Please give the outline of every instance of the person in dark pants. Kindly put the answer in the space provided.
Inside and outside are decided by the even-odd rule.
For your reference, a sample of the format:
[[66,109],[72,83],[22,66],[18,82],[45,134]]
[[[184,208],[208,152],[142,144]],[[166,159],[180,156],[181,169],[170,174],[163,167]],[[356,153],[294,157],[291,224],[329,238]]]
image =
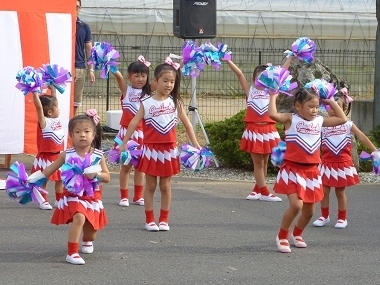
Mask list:
[[[75,57],[75,62],[74,85],[74,115],[76,115],[78,107],[82,104],[83,91],[84,87],[86,63],[88,58],[90,57],[92,45],[92,40],[91,31],[89,25],[79,19],[79,15],[81,7],[81,0],[78,0],[76,6],[77,17],[76,22],[76,34]],[[93,66],[92,64],[88,64],[88,72],[90,79],[91,84],[95,83],[95,78]]]

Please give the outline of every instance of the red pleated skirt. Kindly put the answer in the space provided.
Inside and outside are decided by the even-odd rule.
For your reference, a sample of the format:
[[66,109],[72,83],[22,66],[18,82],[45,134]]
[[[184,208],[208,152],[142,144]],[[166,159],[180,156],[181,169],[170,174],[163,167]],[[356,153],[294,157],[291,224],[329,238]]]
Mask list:
[[142,149],[142,153],[137,169],[138,170],[152,176],[165,177],[172,176],[178,174],[180,171],[179,152],[176,143],[163,143],[145,144],[144,142]]
[[100,187],[99,191],[95,191],[94,197],[87,197],[83,196],[81,197],[73,195],[66,190],[64,192],[64,196],[58,201],[58,205],[53,214],[51,219],[51,223],[57,225],[68,224],[72,222],[74,214],[81,213],[85,216],[87,221],[92,225],[95,230],[100,230],[104,228],[108,223],[108,219],[104,208],[101,199],[101,194],[102,190]]
[[[60,153],[38,153],[34,160],[33,165],[31,170],[31,174],[39,170],[43,171],[45,169],[50,165],[59,157]],[[60,176],[61,171],[60,170],[56,170],[53,174],[48,177],[48,180],[53,181],[61,181],[61,174]]]
[[[131,139],[140,144],[140,146],[141,146],[143,142],[143,138],[144,138],[142,129],[138,128],[136,128],[136,129],[133,133],[131,137]],[[121,140],[123,140],[127,131],[127,127],[123,126],[120,126],[119,132],[118,132],[117,136],[121,138]]]
[[272,148],[277,146],[280,140],[280,137],[274,124],[263,124],[247,123],[246,128],[243,133],[240,145],[240,149],[246,152],[252,153],[265,154],[269,154],[272,152]]
[[338,162],[333,162],[321,161],[323,162],[319,165],[319,169],[321,173],[322,180],[322,184],[327,186],[334,187],[346,187],[358,184],[360,180],[355,167],[352,161]]
[[320,172],[317,164],[303,165],[288,161],[284,161],[278,173],[275,185],[274,186],[274,191],[279,194],[292,194],[297,193],[298,197],[306,203],[314,203],[318,202],[322,200],[324,195],[322,186],[322,182]]

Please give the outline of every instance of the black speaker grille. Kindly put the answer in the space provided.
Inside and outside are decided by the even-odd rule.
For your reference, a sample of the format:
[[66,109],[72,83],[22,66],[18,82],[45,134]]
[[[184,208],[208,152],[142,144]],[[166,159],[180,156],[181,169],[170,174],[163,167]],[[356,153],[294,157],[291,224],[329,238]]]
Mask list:
[[[209,38],[214,38],[216,35],[216,0],[203,1],[187,0],[178,0],[173,2],[173,11],[174,21],[180,25],[174,27],[173,32],[175,36],[186,39]],[[177,13],[178,9],[179,11],[179,16]],[[179,8],[175,8],[179,6]]]

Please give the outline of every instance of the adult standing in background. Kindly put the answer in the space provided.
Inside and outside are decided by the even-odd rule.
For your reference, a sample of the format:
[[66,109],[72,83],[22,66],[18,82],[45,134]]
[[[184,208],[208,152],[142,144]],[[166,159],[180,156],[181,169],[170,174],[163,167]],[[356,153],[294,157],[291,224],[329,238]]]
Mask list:
[[[87,59],[90,57],[92,45],[92,40],[91,31],[89,25],[79,19],[79,15],[81,7],[81,0],[78,0],[76,6],[77,19],[76,20],[76,34],[75,57],[75,62],[74,85],[74,115],[77,115],[77,111],[78,107],[82,104],[83,93],[85,77],[85,72],[87,63]],[[91,84],[95,83],[95,78],[93,66],[92,64],[88,64],[88,72],[90,79]]]

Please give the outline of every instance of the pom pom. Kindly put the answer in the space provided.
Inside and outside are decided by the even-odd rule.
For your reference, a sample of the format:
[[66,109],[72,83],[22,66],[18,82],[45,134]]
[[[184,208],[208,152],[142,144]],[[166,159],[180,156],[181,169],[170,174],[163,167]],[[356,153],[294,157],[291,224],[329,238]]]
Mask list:
[[56,89],[56,90],[62,94],[64,93],[66,87],[66,83],[72,81],[72,77],[70,72],[61,67],[60,69],[57,64],[45,64],[39,69],[41,72],[42,76],[42,80],[46,86],[53,85]]
[[208,167],[210,163],[210,158],[214,155],[212,151],[207,147],[204,147],[200,150],[188,144],[184,144],[181,146],[180,159],[183,165],[187,168],[192,169],[196,172],[198,172],[206,167]]
[[271,156],[271,160],[272,164],[276,167],[280,167],[283,162],[286,149],[286,144],[284,141],[280,141],[277,147],[272,148]]
[[95,70],[101,70],[100,77],[104,79],[104,78],[108,78],[108,75],[110,71],[114,74],[118,70],[116,66],[120,63],[115,61],[120,57],[119,52],[112,47],[110,43],[104,42],[95,42],[91,50],[91,57],[87,64],[93,64]]
[[255,86],[259,89],[263,89],[267,90],[269,94],[275,94],[280,92],[288,95],[292,97],[292,94],[288,92],[294,89],[299,85],[295,82],[291,83],[292,76],[290,74],[289,70],[278,66],[268,66],[265,71],[261,72],[255,81]]
[[314,60],[314,56],[313,56],[316,50],[316,47],[315,42],[306,37],[299,37],[292,45],[291,50],[287,50],[283,53],[287,54],[287,57],[291,56],[295,56],[299,59],[304,61],[308,63],[310,63]]
[[183,65],[182,69],[182,73],[186,76],[196,77],[202,72],[204,68],[206,63],[205,63],[202,51],[196,44],[195,42],[191,41],[186,41],[182,48]]
[[184,45],[182,49],[183,66],[182,69],[183,74],[187,76],[196,77],[204,70],[206,64],[208,65],[212,65],[215,69],[219,69],[221,65],[221,59],[227,60],[231,60],[231,51],[227,50],[227,44],[219,43],[217,47],[210,43],[206,43],[198,47],[195,42],[191,41],[187,41]]
[[5,187],[7,195],[12,199],[23,205],[33,201],[35,203],[40,204],[45,201],[41,194],[42,193],[46,194],[49,193],[40,187],[47,181],[46,179],[40,180],[35,183],[28,182],[28,176],[25,170],[25,165],[16,161],[12,164],[10,168],[13,172],[8,173],[6,180],[6,187]]
[[231,60],[231,52],[227,50],[227,45],[220,43],[219,42],[218,47],[216,47],[211,43],[206,43],[201,45],[201,49],[203,53],[204,57],[205,63],[209,65],[212,65],[216,70],[220,68],[221,64],[221,59],[230,60]]
[[143,150],[139,149],[140,145],[136,142],[132,140],[127,141],[126,150],[120,153],[119,152],[118,145],[119,147],[122,143],[122,142],[121,138],[117,137],[114,140],[117,145],[118,146],[108,152],[109,160],[110,162],[119,164],[120,163],[125,165],[132,164],[136,168],[138,164]]
[[24,95],[26,95],[30,92],[34,92],[41,93],[42,91],[43,83],[42,78],[42,74],[36,71],[33,67],[28,66],[17,72],[16,78],[18,82],[15,87],[22,91]]
[[[333,97],[336,93],[337,91],[333,83],[329,83],[324,79],[316,79],[304,85],[305,88],[308,88],[314,90],[318,95],[320,99],[329,99]],[[321,101],[320,110],[323,111],[327,111],[329,108],[329,106],[322,103]]]
[[91,168],[92,173],[96,172],[101,171],[101,166],[96,163],[100,160],[100,158],[95,161],[91,163],[91,155],[87,153],[84,160],[78,157],[70,157],[66,163],[62,165],[61,170],[61,176],[63,183],[65,187],[69,192],[79,196],[88,195],[86,196],[93,197],[94,195],[94,191],[98,188],[98,184],[99,180],[96,178],[90,179],[84,174],[88,172],[89,167],[95,166],[95,168]]
[[359,157],[361,161],[372,161],[373,167],[373,171],[376,175],[380,175],[380,151],[378,150],[379,151],[375,151],[370,154],[364,151],[362,151]]

